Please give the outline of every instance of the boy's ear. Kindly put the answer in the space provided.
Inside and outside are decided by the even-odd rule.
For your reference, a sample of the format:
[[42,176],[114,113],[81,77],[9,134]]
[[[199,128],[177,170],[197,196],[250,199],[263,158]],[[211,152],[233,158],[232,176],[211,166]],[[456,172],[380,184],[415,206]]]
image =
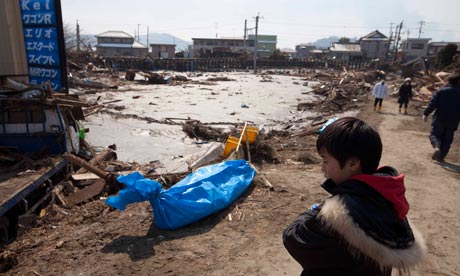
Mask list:
[[359,171],[361,170],[361,166],[360,159],[356,157],[352,157],[348,159],[348,161],[350,168],[354,171]]

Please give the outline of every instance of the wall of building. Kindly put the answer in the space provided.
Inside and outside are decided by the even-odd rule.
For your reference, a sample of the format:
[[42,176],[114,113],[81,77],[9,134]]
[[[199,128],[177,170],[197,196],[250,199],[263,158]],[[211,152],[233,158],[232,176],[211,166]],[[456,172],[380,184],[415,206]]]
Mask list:
[[383,59],[385,56],[388,49],[388,45],[389,45],[387,41],[361,41],[360,43],[361,49],[364,53],[364,57],[368,59],[377,59],[375,58]]
[[131,44],[134,42],[134,38],[126,38],[108,37],[98,37],[97,40],[98,43],[122,43]]
[[428,53],[428,40],[407,40],[402,42],[401,47],[401,51],[405,60],[415,59],[415,58],[419,57],[423,57],[427,55]]
[[245,50],[250,52],[254,52],[254,41],[250,40],[246,40],[246,47],[244,47],[244,43],[243,39],[237,39],[233,40],[225,39],[193,39],[193,48],[195,57],[201,50],[208,50],[210,51],[216,48],[224,48],[231,52],[236,53],[241,52]]
[[156,46],[152,46],[152,51],[151,55],[154,59],[159,58],[174,58],[175,56],[175,46],[167,45],[154,45]]
[[[258,56],[263,57],[267,57],[273,54],[273,53],[276,49],[277,41],[277,36],[275,35],[258,35],[257,40],[257,50]],[[248,37],[249,39],[253,40],[255,39],[255,35],[249,35]]]
[[[28,69],[26,60],[26,56],[24,40],[24,36],[22,28],[21,15],[19,1],[15,0],[2,0],[0,3],[0,32],[1,36],[0,43],[0,76],[15,76],[28,75]],[[17,80],[28,81],[28,77],[18,77]]]
[[346,52],[336,51],[332,51],[330,52],[329,53],[329,58],[335,58],[336,61],[348,62],[355,61],[361,61],[363,57],[362,53],[360,52]]
[[130,48],[110,47],[97,47],[97,51],[96,51],[99,56],[105,56],[109,57],[118,56],[126,56],[143,57],[147,56],[147,48]]

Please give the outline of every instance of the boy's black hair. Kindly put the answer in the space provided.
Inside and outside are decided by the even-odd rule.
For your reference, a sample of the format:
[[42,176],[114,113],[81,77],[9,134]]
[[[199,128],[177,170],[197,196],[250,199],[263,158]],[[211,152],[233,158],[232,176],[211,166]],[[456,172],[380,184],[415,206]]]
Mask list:
[[319,153],[321,149],[325,149],[329,155],[337,159],[342,169],[348,159],[354,157],[358,158],[360,161],[362,172],[366,174],[371,174],[375,172],[380,162],[382,150],[382,144],[381,139],[377,131],[365,122],[359,119],[352,117],[345,117],[337,120],[326,127],[319,137],[316,146]]
[[455,74],[451,76],[448,79],[448,83],[451,85],[458,85],[460,82],[460,74]]

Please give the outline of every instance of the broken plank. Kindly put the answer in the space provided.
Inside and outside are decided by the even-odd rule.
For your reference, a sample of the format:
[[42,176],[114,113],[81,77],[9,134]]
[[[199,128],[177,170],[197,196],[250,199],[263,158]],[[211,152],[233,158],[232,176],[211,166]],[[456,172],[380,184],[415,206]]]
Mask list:
[[77,181],[88,180],[98,179],[100,177],[93,173],[83,173],[81,174],[74,174],[71,176],[73,180]]
[[89,107],[89,105],[88,103],[74,100],[65,99],[59,98],[57,98],[54,100],[57,104],[62,105],[74,106],[81,107]]
[[68,203],[65,196],[63,195],[62,191],[64,187],[61,185],[57,186],[53,189],[53,192],[57,197],[61,203],[63,207],[67,208],[68,207]]
[[[118,158],[116,156],[116,152],[109,148],[106,148],[97,155],[92,159],[89,162],[89,164],[94,165],[99,165],[104,161],[105,161]],[[77,174],[80,174],[83,173],[88,171],[84,168],[80,168],[77,172]]]
[[66,198],[69,206],[74,206],[78,204],[96,196],[103,192],[105,185],[105,180],[103,179],[97,179],[93,184],[81,190],[71,194]]

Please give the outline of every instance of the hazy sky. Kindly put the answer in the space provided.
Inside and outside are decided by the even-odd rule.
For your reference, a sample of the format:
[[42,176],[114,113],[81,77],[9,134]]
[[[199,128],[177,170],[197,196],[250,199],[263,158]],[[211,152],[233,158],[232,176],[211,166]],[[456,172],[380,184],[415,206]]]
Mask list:
[[424,21],[422,37],[429,37],[436,41],[460,41],[460,0],[384,0],[380,1],[368,0],[309,0],[297,1],[275,0],[254,1],[246,0],[200,0],[178,0],[164,1],[142,0],[61,0],[64,23],[73,24],[78,20],[84,34],[97,34],[109,30],[122,30],[133,35],[140,23],[140,34],[146,34],[148,26],[150,32],[167,33],[188,41],[193,37],[226,37],[243,36],[244,20],[248,19],[248,29],[255,26],[255,16],[260,12],[259,34],[269,34],[278,35],[278,48],[294,48],[296,44],[310,42],[332,35],[352,37],[360,37],[376,29],[389,36],[391,23],[399,24],[404,19],[403,38],[408,37],[408,30],[410,37],[418,37],[420,21]]

